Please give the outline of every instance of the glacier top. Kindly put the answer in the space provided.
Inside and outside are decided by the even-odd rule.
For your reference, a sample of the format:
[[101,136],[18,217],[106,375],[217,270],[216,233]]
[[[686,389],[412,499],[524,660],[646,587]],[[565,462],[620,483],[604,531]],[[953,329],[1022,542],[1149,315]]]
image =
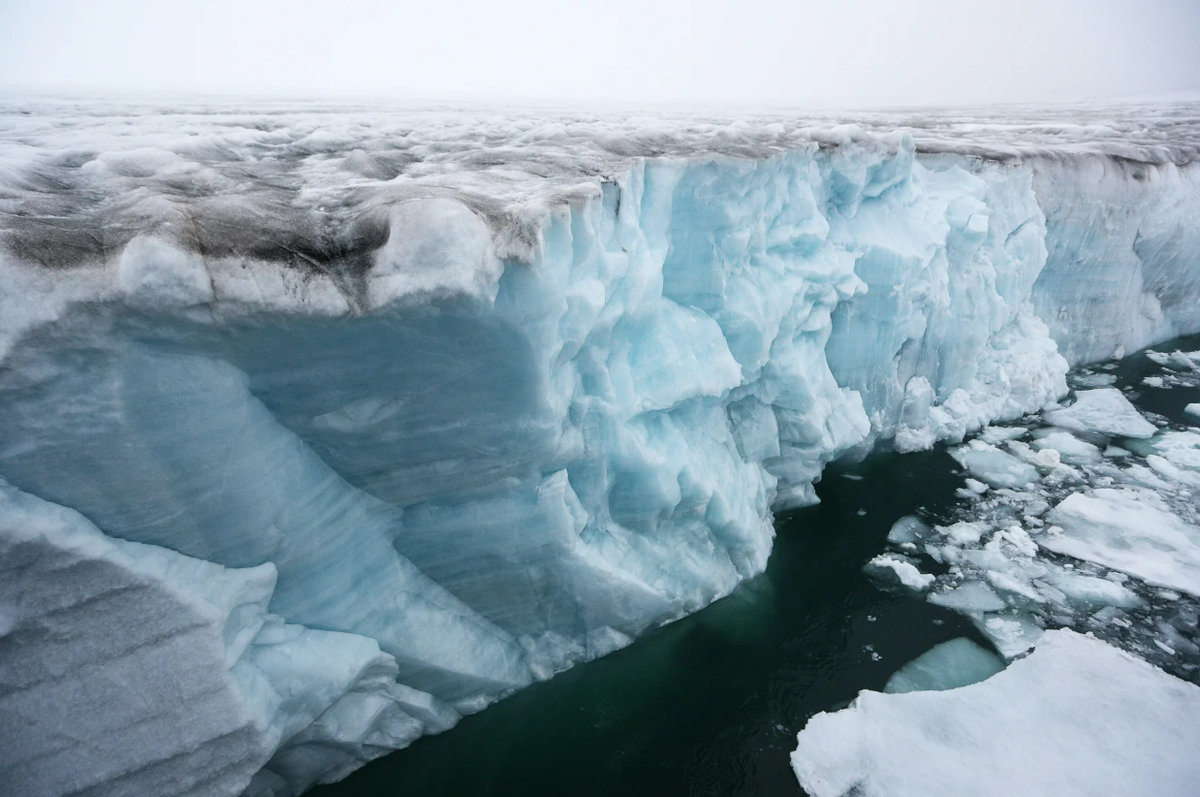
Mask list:
[[140,234],[162,234],[208,257],[241,256],[321,270],[325,264],[365,258],[388,240],[388,209],[408,199],[448,197],[468,205],[490,227],[498,256],[527,260],[537,245],[540,225],[552,207],[599,195],[602,183],[622,175],[636,158],[762,158],[790,150],[851,145],[966,155],[995,160],[1100,155],[1137,165],[1200,161],[1200,101],[1156,102],[849,113],[647,111],[588,113],[512,107],[494,110],[303,102],[114,102],[9,96],[0,100],[0,244],[6,253],[25,263],[61,268],[107,260]]

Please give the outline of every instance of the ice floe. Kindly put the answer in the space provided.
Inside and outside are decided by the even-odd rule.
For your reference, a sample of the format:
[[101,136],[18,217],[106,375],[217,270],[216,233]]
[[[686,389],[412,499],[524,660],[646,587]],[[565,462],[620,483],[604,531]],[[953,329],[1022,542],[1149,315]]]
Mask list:
[[815,715],[800,734],[790,761],[803,788],[814,797],[964,797],[1151,795],[1158,797],[1194,797],[1200,778],[1200,736],[1195,731],[1196,716],[1200,716],[1200,687],[1184,682],[1100,641],[1066,630],[1048,632],[1035,652],[984,681],[949,691],[910,691],[901,695],[864,691],[848,709]]

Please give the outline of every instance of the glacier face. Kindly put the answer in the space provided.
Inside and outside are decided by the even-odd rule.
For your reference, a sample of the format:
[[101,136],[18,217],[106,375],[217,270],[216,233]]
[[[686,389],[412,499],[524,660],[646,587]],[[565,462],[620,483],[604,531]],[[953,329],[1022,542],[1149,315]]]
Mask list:
[[[29,736],[0,772],[33,794],[136,791],[148,777],[164,792],[286,794],[326,781],[556,671],[621,647],[645,629],[697,610],[764,568],[773,537],[771,510],[810,503],[824,463],[884,440],[911,451],[1041,407],[1064,394],[1067,365],[1197,329],[1197,174],[1188,135],[1128,152],[1134,133],[1067,135],[1056,150],[958,133],[959,150],[924,132],[675,123],[637,135],[617,126],[489,121],[473,127],[451,113],[404,132],[410,149],[380,147],[363,128],[192,111],[166,123],[152,116],[122,133],[107,111],[97,123],[10,135],[3,145],[0,365],[0,536],[7,573],[0,655],[55,670],[75,655],[117,684],[77,739],[136,726],[134,686],[151,669],[162,683],[143,713],[179,723],[203,714],[194,738],[164,732],[97,767],[61,735],[74,719],[38,712],[79,688],[81,675],[12,681],[0,698],[0,731]],[[55,647],[46,631],[65,621],[70,645]],[[40,762],[52,754],[66,763],[49,774]],[[49,593],[79,594],[65,609]],[[86,612],[106,618],[99,635]]]

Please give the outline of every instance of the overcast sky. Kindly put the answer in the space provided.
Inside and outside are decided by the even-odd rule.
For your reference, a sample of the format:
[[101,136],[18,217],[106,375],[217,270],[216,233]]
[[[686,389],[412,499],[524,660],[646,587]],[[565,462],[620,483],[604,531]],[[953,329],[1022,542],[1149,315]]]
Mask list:
[[464,100],[546,100],[861,106],[1072,100],[1200,91],[1200,0],[789,0],[434,0],[385,2],[381,0],[0,0],[0,87],[79,91],[365,97]]

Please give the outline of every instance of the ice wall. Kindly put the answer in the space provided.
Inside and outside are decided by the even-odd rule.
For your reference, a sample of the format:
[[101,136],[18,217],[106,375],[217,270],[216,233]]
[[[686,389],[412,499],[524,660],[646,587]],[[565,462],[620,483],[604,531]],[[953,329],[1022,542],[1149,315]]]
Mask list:
[[1200,330],[1200,163],[1149,163],[1126,159],[1090,156],[1074,158],[1042,158],[1033,162],[1035,192],[1048,220],[1046,241],[1050,259],[1034,286],[1033,299],[1038,315],[1047,322],[1062,354],[1073,364],[1097,361]]
[[396,683],[397,663],[370,638],[291,625],[265,610],[277,581],[274,565],[229,569],[153,546],[108,537],[77,512],[0,484],[0,620],[4,643],[0,647],[0,721],[5,741],[0,766],[6,793],[28,795],[77,793],[226,795],[240,792],[277,793],[301,790],[320,780],[337,779],[382,753],[453,725],[459,715],[438,708],[428,695]]
[[[645,629],[697,610],[764,568],[773,537],[771,510],[815,501],[812,484],[827,461],[889,439],[907,451],[1039,408],[1065,392],[1066,361],[1111,353],[1092,340],[1097,290],[1116,303],[1130,301],[1125,282],[1107,292],[1072,272],[1104,257],[1106,232],[1069,212],[1073,195],[1091,196],[1087,174],[1054,180],[1051,164],[1003,163],[955,154],[919,155],[909,134],[800,145],[764,156],[700,155],[636,159],[546,209],[524,254],[528,220],[505,227],[467,195],[418,196],[369,208],[384,233],[326,247],[284,238],[306,268],[184,236],[186,213],[147,225],[103,256],[63,271],[22,260],[32,235],[3,259],[0,475],[12,485],[0,514],[0,540],[19,547],[43,513],[68,518],[38,540],[46,552],[70,548],[81,533],[92,541],[72,557],[125,573],[130,549],[177,565],[137,577],[148,597],[110,615],[123,652],[109,652],[81,631],[78,647],[114,673],[135,673],[148,644],[127,630],[154,618],[200,631],[187,660],[214,678],[210,692],[178,702],[172,722],[200,712],[240,734],[235,753],[180,755],[178,750],[136,749],[108,776],[80,751],[70,767],[25,781],[29,794],[122,793],[125,772],[180,766],[179,793],[211,778],[213,793],[289,793],[330,778],[554,672],[621,647]],[[1189,331],[1190,218],[1163,219],[1196,203],[1191,171],[1160,166],[1135,201],[1142,274],[1139,293],[1170,309],[1170,326],[1138,328],[1117,342]],[[62,650],[21,642],[54,610],[35,601],[7,611],[0,653],[53,668]],[[130,678],[107,723],[135,725],[138,687]],[[0,771],[0,782],[57,746],[49,734]],[[1,699],[32,707],[57,698],[20,682]],[[31,712],[0,707],[0,735],[22,732]],[[246,578],[258,584],[246,610],[218,603]],[[216,596],[217,610],[152,596],[172,590]],[[258,650],[283,640],[295,650],[259,667]],[[176,161],[142,156],[140,169],[178,170]],[[129,163],[109,156],[102,168],[140,175]],[[247,687],[241,662],[266,673]],[[249,648],[223,641],[232,622]],[[284,707],[264,698],[286,681]]]

